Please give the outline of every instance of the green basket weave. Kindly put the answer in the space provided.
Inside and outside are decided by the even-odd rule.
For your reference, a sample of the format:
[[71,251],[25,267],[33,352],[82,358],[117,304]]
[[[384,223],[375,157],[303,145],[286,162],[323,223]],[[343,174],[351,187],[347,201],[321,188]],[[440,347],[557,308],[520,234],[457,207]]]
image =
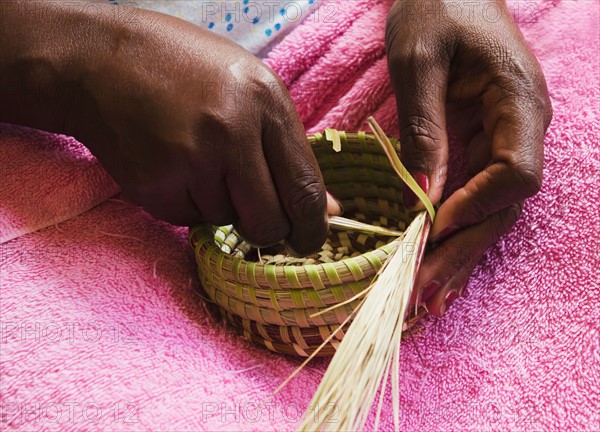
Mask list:
[[[391,251],[389,244],[393,238],[350,231],[330,231],[327,242],[319,253],[302,259],[286,256],[284,251],[277,247],[262,249],[260,263],[257,251],[251,248],[230,226],[220,227],[201,225],[192,229],[190,239],[194,248],[202,287],[208,297],[218,308],[222,316],[243,337],[278,353],[303,356],[309,356],[346,320],[361,300],[357,300],[318,315],[314,314],[353,297],[369,286]],[[315,134],[308,137],[322,172],[327,189],[342,203],[347,218],[400,231],[404,231],[414,216],[403,207],[403,185],[374,136],[363,132],[347,133],[334,131],[342,150],[337,152],[323,134]],[[333,355],[344,334],[345,327],[319,352],[320,357]],[[405,328],[411,326],[427,312],[421,308],[406,319]]]

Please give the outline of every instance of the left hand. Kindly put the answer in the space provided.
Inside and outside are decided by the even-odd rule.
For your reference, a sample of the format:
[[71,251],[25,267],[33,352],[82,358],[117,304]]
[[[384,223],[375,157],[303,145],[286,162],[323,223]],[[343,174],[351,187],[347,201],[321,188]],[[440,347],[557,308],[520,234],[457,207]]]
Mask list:
[[[512,228],[520,215],[524,200],[538,192],[542,181],[544,135],[553,114],[543,73],[503,1],[490,0],[462,5],[456,1],[431,0],[427,1],[396,0],[388,17],[386,32],[386,44],[390,74],[397,101],[403,162],[434,203],[440,202],[446,181],[448,153],[447,121],[460,140],[466,145],[470,180],[447,199],[440,207],[431,232],[431,239],[439,246],[425,258],[418,279],[416,289],[432,314],[441,315],[463,291],[475,266],[487,248]],[[418,208],[414,195],[405,193],[406,205]]]

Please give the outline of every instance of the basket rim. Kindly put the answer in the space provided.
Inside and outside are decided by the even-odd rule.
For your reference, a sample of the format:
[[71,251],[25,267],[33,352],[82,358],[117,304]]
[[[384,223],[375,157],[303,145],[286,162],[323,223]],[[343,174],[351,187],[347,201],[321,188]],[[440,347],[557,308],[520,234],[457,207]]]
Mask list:
[[[190,231],[189,239],[198,260],[201,249],[207,256],[214,257],[221,265],[225,262],[252,266],[254,270],[271,273],[278,279],[286,276],[286,270],[291,271],[310,268],[323,273],[327,273],[326,269],[333,269],[337,271],[341,269],[349,269],[357,266],[363,270],[368,262],[370,270],[364,274],[363,278],[374,277],[393,248],[395,243],[401,241],[402,237],[392,238],[388,243],[354,257],[347,257],[331,263],[321,263],[302,265],[297,265],[262,263],[234,256],[222,250],[214,241],[214,234],[222,227],[209,224],[195,225]],[[375,135],[364,131],[352,132],[345,132],[332,129],[328,129],[322,133],[307,134],[307,139],[311,145],[318,143],[331,142],[326,136],[327,132],[333,131],[336,137],[344,144],[350,141],[357,141],[364,144],[368,141],[377,142]],[[284,289],[318,289],[309,282],[300,281],[300,286],[294,286]],[[389,137],[393,144],[398,142],[397,138]],[[411,220],[415,218],[410,211]],[[281,287],[277,288],[271,287],[271,289],[282,289]],[[209,260],[201,260],[205,263]],[[342,285],[348,283],[342,281]]]
[[[322,263],[302,265],[281,265],[269,263],[262,263],[253,261],[249,261],[232,255],[221,250],[214,242],[214,235],[219,228],[211,225],[200,225],[193,228],[190,234],[192,245],[195,249],[202,248],[207,242],[209,246],[204,249],[208,252],[211,250],[220,256],[224,256],[226,260],[231,262],[238,261],[245,263],[251,263],[255,269],[274,269],[277,273],[284,272],[286,268],[292,268],[296,269],[310,267],[314,268],[335,267],[345,267],[347,262],[352,262],[356,264],[362,262],[366,259],[371,263],[367,256],[373,255],[377,252],[381,252],[387,257],[391,251],[392,245],[400,240],[397,237],[388,243],[373,250],[364,253],[354,257],[349,257],[330,263]],[[378,261],[382,258],[374,256]],[[302,287],[297,289],[306,289],[306,287]]]

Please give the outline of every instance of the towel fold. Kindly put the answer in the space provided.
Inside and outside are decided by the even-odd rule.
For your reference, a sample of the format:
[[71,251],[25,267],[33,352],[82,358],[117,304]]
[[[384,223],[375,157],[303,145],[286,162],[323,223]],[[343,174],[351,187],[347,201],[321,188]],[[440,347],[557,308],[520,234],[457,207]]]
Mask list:
[[6,124],[0,124],[0,244],[22,235],[65,221],[86,211],[119,192],[117,185],[85,147],[73,138]]

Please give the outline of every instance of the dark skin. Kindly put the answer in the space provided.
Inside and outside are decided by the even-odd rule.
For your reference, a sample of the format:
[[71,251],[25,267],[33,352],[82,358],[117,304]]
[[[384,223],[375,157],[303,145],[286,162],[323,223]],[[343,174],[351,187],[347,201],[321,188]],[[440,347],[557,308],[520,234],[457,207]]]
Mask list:
[[447,175],[448,145],[447,124],[466,147],[470,180],[441,204],[431,231],[431,241],[438,244],[437,249],[426,257],[420,272],[416,289],[432,313],[441,315],[463,291],[474,268],[487,248],[513,227],[520,215],[524,200],[538,192],[542,182],[543,156],[543,139],[552,117],[552,110],[544,77],[540,67],[503,1],[492,0],[473,3],[440,0],[420,2],[397,0],[391,10],[387,21],[386,36],[389,69],[397,100],[402,148],[402,161],[427,192],[432,202],[438,203],[442,196]]
[[[147,11],[87,3],[18,1],[1,3],[0,120],[71,135],[87,145],[121,186],[124,194],[156,217],[178,225],[234,223],[249,241],[260,247],[285,239],[290,250],[305,255],[320,248],[327,234],[327,215],[341,212],[334,200],[327,196],[320,171],[307,142],[303,126],[284,84],[271,70],[236,44],[181,20]],[[543,74],[502,1],[470,3],[473,15],[469,20],[440,0],[421,2],[397,0],[389,14],[386,40],[391,80],[397,96],[403,161],[435,204],[441,199],[446,177],[447,144],[446,125],[450,124],[467,147],[472,179],[441,205],[432,229],[432,239],[438,244],[437,253],[427,256],[419,276],[417,291],[433,313],[441,314],[461,291],[486,248],[511,228],[519,216],[524,199],[540,190],[543,155],[543,137],[552,115]],[[497,20],[485,19],[486,4],[504,11]],[[471,252],[459,260],[446,259],[468,244]],[[408,196],[408,204],[419,206]],[[422,10],[423,3],[434,8]]]
[[[72,135],[87,146],[122,187],[124,195],[156,217],[178,225],[193,225],[205,221],[219,225],[234,223],[248,241],[262,247],[286,238],[288,248],[298,254],[305,254],[321,248],[327,233],[327,199],[322,177],[305,135],[305,131],[285,86],[277,76],[252,55],[234,43],[179,19],[147,11],[101,4],[62,2],[23,2],[2,4],[2,89],[9,89],[3,96],[0,120]],[[50,101],[46,94],[59,95]]]

